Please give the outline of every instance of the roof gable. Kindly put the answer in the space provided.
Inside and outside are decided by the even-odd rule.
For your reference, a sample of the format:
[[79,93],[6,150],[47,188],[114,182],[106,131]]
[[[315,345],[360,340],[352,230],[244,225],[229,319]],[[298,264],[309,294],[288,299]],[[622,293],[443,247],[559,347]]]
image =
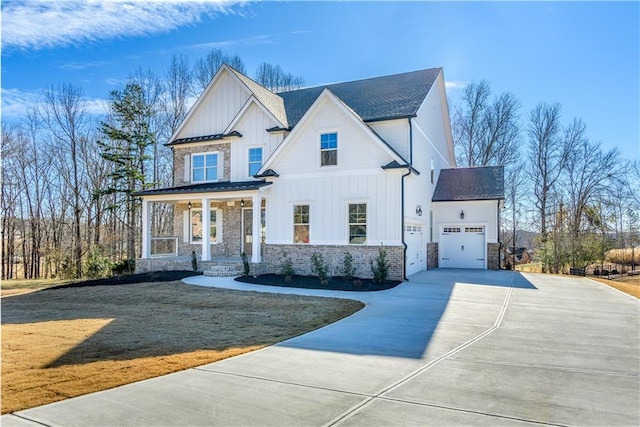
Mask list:
[[433,196],[432,201],[436,202],[441,201],[496,200],[504,200],[504,168],[501,166],[492,166],[490,167],[462,168],[441,170]]
[[441,72],[442,68],[433,68],[424,70],[341,83],[332,84],[286,92],[278,93],[284,100],[289,126],[294,128],[324,90],[328,89],[345,103],[365,122],[415,116],[423,101],[437,77]]
[[323,102],[326,100],[334,104],[358,127],[362,130],[385,151],[391,160],[405,165],[408,163],[404,159],[377,134],[368,126],[362,120],[358,115],[328,89],[324,89],[314,102],[299,121],[297,125],[272,154],[263,165],[259,173],[260,174],[271,168],[276,159],[284,152],[291,141],[295,140],[298,134],[303,131],[305,123],[313,119],[314,112],[322,108]]

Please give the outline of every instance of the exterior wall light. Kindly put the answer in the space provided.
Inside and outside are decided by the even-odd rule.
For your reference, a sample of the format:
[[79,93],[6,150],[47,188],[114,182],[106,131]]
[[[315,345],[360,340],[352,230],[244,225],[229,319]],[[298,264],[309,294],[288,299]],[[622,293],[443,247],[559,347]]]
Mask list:
[[240,206],[243,207],[245,206],[245,203],[243,199],[241,199]]
[[422,216],[422,209],[421,205],[417,205],[416,209],[416,213],[418,216]]
[[464,216],[464,212],[463,209],[460,213],[460,219],[463,220],[465,215]]
[[188,209],[191,210],[192,209],[192,205],[190,201],[188,203]]

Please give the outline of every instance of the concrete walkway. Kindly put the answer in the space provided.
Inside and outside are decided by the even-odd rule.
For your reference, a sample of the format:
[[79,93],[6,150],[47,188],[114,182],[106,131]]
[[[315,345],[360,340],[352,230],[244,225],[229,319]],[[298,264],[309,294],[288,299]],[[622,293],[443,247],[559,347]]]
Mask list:
[[264,349],[190,370],[3,416],[1,426],[146,426],[233,425],[246,426],[399,425],[510,425],[640,426],[640,305],[638,300],[590,280],[508,272],[437,270],[412,275],[411,281],[388,291],[368,293],[343,293],[327,291],[256,287],[224,279],[197,277],[184,280],[193,284],[248,290],[345,297],[362,300],[368,306],[348,318],[318,330]]

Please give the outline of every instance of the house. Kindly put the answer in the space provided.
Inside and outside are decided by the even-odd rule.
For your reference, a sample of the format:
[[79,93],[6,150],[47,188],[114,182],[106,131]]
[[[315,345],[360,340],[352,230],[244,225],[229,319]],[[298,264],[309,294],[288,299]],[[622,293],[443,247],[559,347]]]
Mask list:
[[[248,255],[255,273],[277,272],[284,257],[291,259],[297,274],[311,274],[310,258],[313,253],[322,254],[332,274],[339,274],[346,251],[353,256],[358,277],[371,277],[370,262],[384,245],[390,264],[390,278],[401,279],[428,267],[498,268],[497,221],[502,189],[502,168],[486,168],[480,172],[488,187],[476,189],[472,170],[456,169],[443,72],[438,68],[277,93],[271,92],[230,66],[223,64],[167,144],[173,150],[174,180],[172,187],[141,191],[143,223],[142,255],[136,264],[137,271],[190,268],[189,255],[195,252],[203,269],[210,269],[225,262],[238,262],[241,252]],[[175,219],[173,236],[151,236],[150,217],[154,203],[173,204]],[[457,179],[473,179],[459,190]],[[460,244],[463,254],[448,255]],[[446,257],[438,259],[438,244]],[[171,250],[159,249],[169,244]]]
[[507,250],[507,261],[511,266],[515,266],[521,264],[527,264],[532,262],[530,254],[526,247],[508,247]]

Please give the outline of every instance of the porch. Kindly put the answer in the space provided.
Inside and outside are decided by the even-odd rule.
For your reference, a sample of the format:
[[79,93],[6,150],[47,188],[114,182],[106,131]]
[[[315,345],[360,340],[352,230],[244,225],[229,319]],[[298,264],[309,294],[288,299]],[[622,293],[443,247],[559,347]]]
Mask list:
[[[218,277],[233,277],[242,275],[245,271],[241,257],[213,257],[208,261],[203,261],[198,254],[196,260],[197,262],[196,267],[198,272],[203,272],[204,275]],[[164,257],[156,257],[145,259],[138,259],[136,263],[136,273],[158,271],[187,270],[193,270],[192,256],[166,256]],[[261,263],[250,263],[250,274],[260,274],[263,267]]]
[[[221,182],[146,191],[137,194],[142,197],[142,247],[141,258],[137,260],[136,271],[152,271],[178,269],[192,270],[192,256],[195,254],[199,271],[229,270],[229,275],[243,272],[241,254],[245,253],[253,266],[262,262],[262,246],[265,236],[265,220],[266,200],[262,189],[269,184],[261,180],[238,183]],[[172,227],[159,235],[152,235],[152,218],[155,204],[162,204],[171,206],[173,220]]]

